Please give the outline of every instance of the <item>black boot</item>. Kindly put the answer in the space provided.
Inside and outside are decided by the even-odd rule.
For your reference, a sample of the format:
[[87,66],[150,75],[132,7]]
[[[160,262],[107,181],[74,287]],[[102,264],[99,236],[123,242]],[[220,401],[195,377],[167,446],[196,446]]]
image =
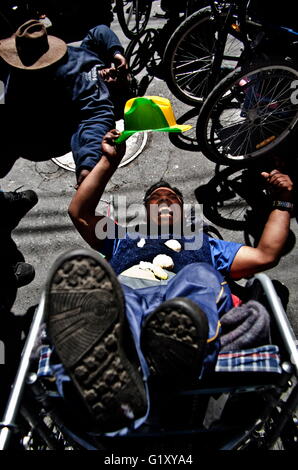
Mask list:
[[186,298],[174,298],[163,303],[145,319],[141,339],[142,350],[150,366],[152,374],[167,380],[183,384],[199,377],[202,364],[204,357],[204,353],[207,342],[209,329],[207,317],[198,305]]
[[0,192],[0,205],[2,220],[1,226],[1,230],[5,230],[10,231],[14,229],[19,223],[22,218],[37,204],[38,200],[37,194],[32,190],[27,190],[23,191],[5,192]]
[[48,321],[49,334],[59,357],[70,376],[91,417],[95,420],[102,431],[112,431],[131,425],[133,421],[145,415],[147,408],[145,390],[139,370],[139,363],[135,351],[132,353],[131,339],[125,317],[125,309],[123,292],[115,274],[109,264],[98,254],[89,250],[82,249],[68,252],[58,259],[51,270],[46,287],[46,310],[49,316]]

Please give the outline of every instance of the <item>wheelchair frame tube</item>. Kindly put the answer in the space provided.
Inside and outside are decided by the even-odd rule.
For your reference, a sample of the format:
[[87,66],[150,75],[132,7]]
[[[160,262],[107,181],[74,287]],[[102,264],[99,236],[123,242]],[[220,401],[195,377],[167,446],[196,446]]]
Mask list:
[[14,422],[20,407],[27,374],[29,369],[31,355],[42,323],[44,318],[45,297],[45,293],[42,293],[39,305],[35,313],[31,328],[23,350],[19,367],[8,402],[4,416],[2,426],[0,433],[0,450],[4,450],[7,446],[13,428],[15,424]]
[[285,346],[289,354],[291,362],[295,369],[295,373],[298,378],[298,352],[296,342],[296,338],[293,331],[283,307],[281,302],[275,290],[273,283],[267,275],[263,273],[257,273],[254,277],[259,280],[262,286],[275,319]]

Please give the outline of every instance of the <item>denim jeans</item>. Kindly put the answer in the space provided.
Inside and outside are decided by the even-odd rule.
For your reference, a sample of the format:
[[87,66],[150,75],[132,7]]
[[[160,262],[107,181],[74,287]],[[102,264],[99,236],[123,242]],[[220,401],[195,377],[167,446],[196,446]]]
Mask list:
[[[137,288],[130,287],[135,283],[134,278],[119,277],[124,292],[126,305],[126,315],[141,365],[143,378],[147,393],[148,407],[146,415],[135,422],[133,427],[136,428],[142,425],[147,419],[150,409],[150,398],[148,388],[149,369],[141,348],[140,340],[143,321],[150,313],[164,301],[178,297],[186,297],[200,306],[207,316],[209,324],[209,346],[202,371],[198,371],[198,379],[207,373],[215,364],[219,347],[218,328],[220,315],[232,308],[232,301],[229,288],[220,274],[210,265],[206,263],[193,263],[185,267],[168,281],[143,281],[147,287]],[[63,392],[63,387],[65,383],[70,386],[69,379],[59,364],[54,371],[61,395]],[[125,434],[130,431],[126,428],[107,435]]]
[[[141,350],[140,341],[142,326],[144,319],[156,308],[163,302],[172,299],[179,297],[184,297],[190,299],[199,306],[203,310],[207,317],[209,326],[209,340],[210,344],[218,339],[219,316],[232,308],[232,300],[229,287],[220,274],[215,271],[213,267],[206,263],[194,263],[186,266],[167,282],[153,281],[146,281],[155,285],[143,288],[135,289],[126,285],[127,281],[120,276],[120,280],[124,291],[126,304],[126,314],[144,372],[148,370],[146,362]],[[215,362],[216,358],[213,353],[212,357],[206,356],[204,363],[209,368],[209,362]],[[204,373],[207,367],[198,374],[198,377]]]

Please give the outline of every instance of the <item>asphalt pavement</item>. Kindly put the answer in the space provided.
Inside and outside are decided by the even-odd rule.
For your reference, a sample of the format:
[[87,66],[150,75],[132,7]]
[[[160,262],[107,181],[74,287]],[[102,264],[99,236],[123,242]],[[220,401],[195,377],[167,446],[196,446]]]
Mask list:
[[[68,206],[74,192],[75,178],[74,173],[62,168],[52,161],[35,163],[20,158],[11,171],[1,182],[1,188],[6,191],[13,191],[18,188],[35,190],[39,198],[39,202],[23,219],[13,233],[13,237],[28,262],[34,265],[36,272],[34,282],[20,289],[13,309],[16,314],[23,314],[30,306],[38,303],[50,267],[59,254],[71,248],[87,246],[73,226],[67,213]],[[202,191],[215,175],[215,164],[209,161],[199,150],[199,145],[191,139],[192,131],[190,131],[189,138],[171,138],[165,133],[153,133],[149,136],[145,147],[138,157],[126,166],[119,168],[107,186],[103,199],[108,200],[111,195],[126,195],[129,204],[140,201],[146,188],[162,178],[180,187],[184,194],[186,203],[197,203],[195,195]],[[292,219],[291,227],[292,235],[292,246],[288,253],[282,258],[278,266],[268,272],[269,276],[282,282],[289,289],[290,297],[288,314],[295,333],[298,333],[297,307],[298,302],[297,273],[298,252],[296,242],[298,230],[296,219]],[[225,239],[245,243],[249,240],[238,222],[247,208],[240,197],[231,209],[219,208],[221,215],[216,217],[206,208],[210,218],[205,217],[206,222],[218,228]],[[182,117],[187,113],[192,113],[192,108],[184,104],[173,96],[163,80],[154,77],[147,90],[146,95],[162,96],[170,99],[177,119]],[[164,25],[164,20],[153,15],[160,11],[158,2],[154,2],[154,9],[148,26],[155,29]],[[122,33],[116,17],[111,26],[126,47],[129,41]],[[215,192],[220,189],[220,176],[225,181],[230,170],[225,167],[220,167],[219,184],[213,186]],[[211,196],[206,198],[206,206],[214,194],[208,185]],[[195,123],[195,118],[190,117],[185,123]],[[44,142],[45,148],[48,142]],[[139,77],[143,76],[144,70]]]

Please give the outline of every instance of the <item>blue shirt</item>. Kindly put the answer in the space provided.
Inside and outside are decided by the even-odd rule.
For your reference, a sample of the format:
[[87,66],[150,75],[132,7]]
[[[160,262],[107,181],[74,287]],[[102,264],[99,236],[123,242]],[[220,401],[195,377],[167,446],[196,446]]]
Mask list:
[[[231,266],[240,248],[245,245],[239,243],[216,239],[208,237],[210,250],[211,254],[212,264],[214,268],[224,276],[228,276],[230,272]],[[118,239],[114,240],[106,239],[102,250],[102,254],[111,262],[113,257],[116,253],[118,244]]]
[[231,266],[239,250],[244,244],[222,240],[220,239],[216,239],[209,237],[209,241],[210,245],[212,259],[214,268],[218,271],[224,276],[230,273]]

